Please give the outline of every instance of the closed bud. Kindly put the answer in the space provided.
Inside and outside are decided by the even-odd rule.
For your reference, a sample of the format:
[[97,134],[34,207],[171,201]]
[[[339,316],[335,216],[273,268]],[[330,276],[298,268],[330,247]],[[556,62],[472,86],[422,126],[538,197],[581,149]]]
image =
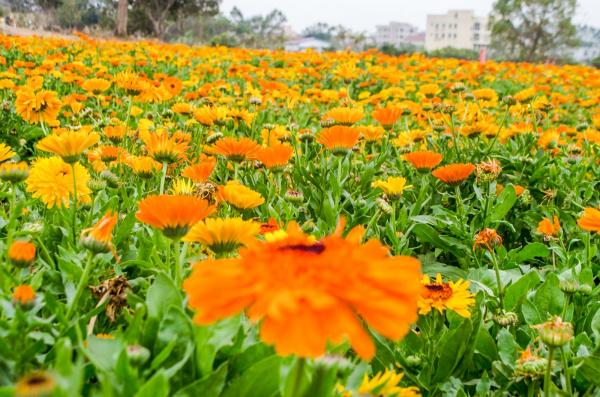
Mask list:
[[466,93],[464,96],[464,100],[467,101],[473,101],[475,100],[475,96],[471,93]]
[[302,192],[293,190],[287,190],[284,196],[285,200],[295,204],[300,204],[304,201],[304,197]]
[[591,294],[593,290],[591,286],[587,284],[583,284],[579,286],[578,291],[580,293],[583,295],[591,295]]
[[223,137],[223,134],[219,132],[215,132],[207,136],[206,141],[207,144],[211,144],[215,142]]
[[412,368],[417,368],[421,366],[422,362],[422,358],[416,355],[410,355],[406,357],[406,363]]
[[516,103],[516,102],[515,98],[509,95],[508,96],[504,96],[502,99],[502,103],[503,102],[509,106],[515,105]]
[[375,202],[378,208],[384,213],[388,215],[392,214],[393,208],[384,198],[380,197],[376,198]]
[[517,314],[513,312],[502,312],[502,313],[495,315],[494,314],[493,320],[495,323],[503,327],[507,327],[517,325],[519,321]]
[[559,286],[562,292],[566,294],[573,294],[578,291],[579,287],[579,283],[577,280],[569,279],[561,279],[560,282]]
[[106,181],[102,179],[98,179],[94,178],[95,179],[90,179],[87,184],[90,189],[94,192],[100,191],[106,189],[107,185]]
[[150,357],[150,351],[145,347],[141,345],[135,344],[133,345],[129,345],[126,350],[127,352],[127,356],[131,364],[136,367],[140,367],[146,363]]
[[108,170],[105,170],[100,173],[100,178],[105,181],[108,186],[112,188],[117,188],[119,185],[119,179],[117,175],[116,175],[112,172]]

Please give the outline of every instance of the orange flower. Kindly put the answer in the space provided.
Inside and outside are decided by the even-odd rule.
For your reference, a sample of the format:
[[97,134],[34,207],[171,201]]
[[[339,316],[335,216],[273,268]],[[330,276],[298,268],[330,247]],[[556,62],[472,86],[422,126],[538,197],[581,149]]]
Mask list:
[[418,171],[425,170],[430,170],[437,166],[442,160],[442,155],[438,153],[431,151],[418,151],[405,154],[403,158],[414,166]]
[[36,249],[35,245],[29,242],[21,241],[14,241],[11,245],[9,249],[9,258],[11,262],[14,266],[21,267],[30,266],[34,259],[35,259]]
[[139,202],[139,210],[136,214],[136,218],[142,222],[148,224],[161,230],[165,236],[174,239],[179,239],[186,235],[191,227],[214,212],[215,207],[210,205],[207,201],[193,196],[181,195],[154,195],[147,197]]
[[155,159],[158,162],[170,164],[176,162],[178,158],[183,157],[188,148],[188,142],[172,137],[164,130],[160,130],[155,132],[143,131],[140,134],[140,138],[144,143],[148,151],[148,155]]
[[544,235],[545,238],[550,238],[554,236],[557,236],[561,229],[558,217],[554,216],[552,221],[547,218],[542,219],[539,223],[537,228],[537,232]]
[[421,292],[419,261],[412,257],[392,256],[382,244],[374,240],[360,244],[365,230],[359,226],[342,238],[343,221],[335,233],[318,241],[304,233],[296,223],[291,223],[286,230],[266,235],[266,241],[256,241],[239,250],[239,258],[201,261],[194,266],[192,275],[184,283],[190,306],[196,310],[195,323],[209,324],[245,310],[249,318],[260,325],[260,336],[264,342],[275,345],[276,352],[281,355],[294,354],[301,357],[317,357],[325,354],[327,342],[340,343],[346,338],[359,356],[368,360],[374,356],[375,347],[361,320],[386,337],[397,340],[403,337],[417,318],[417,301]]
[[112,232],[118,220],[117,214],[109,210],[95,225],[88,229],[84,229],[81,233],[81,242],[82,246],[94,253],[105,253],[112,250],[115,257],[117,257],[111,242],[112,238]]
[[194,182],[206,182],[215,168],[217,162],[217,158],[202,155],[199,162],[195,164],[187,166],[188,167],[184,168],[181,175],[192,180]]
[[121,142],[126,132],[126,127],[123,125],[118,125],[114,126],[106,126],[103,130],[104,136],[114,143],[118,143]]
[[593,208],[589,207],[584,209],[583,215],[579,218],[577,222],[580,227],[584,230],[599,233],[600,231],[600,210]]
[[335,154],[341,154],[339,155],[347,154],[358,142],[360,135],[360,131],[356,128],[345,126],[333,126],[322,130],[317,137],[317,141]]
[[475,169],[474,165],[470,163],[462,164],[464,163],[456,163],[440,167],[433,171],[432,175],[441,181],[449,185],[456,185],[467,179],[470,175]]
[[502,245],[503,240],[501,236],[493,229],[489,228],[485,228],[476,235],[475,240],[473,247],[474,250],[478,248],[485,248],[490,251],[492,251],[494,247]]
[[364,117],[364,113],[362,109],[358,108],[337,107],[332,109],[331,109],[323,116],[323,120],[333,120],[336,124],[343,125],[351,125],[359,121]]
[[30,285],[20,285],[15,287],[14,291],[12,295],[13,301],[23,306],[27,306],[32,305],[35,299],[36,295],[33,289]]
[[215,144],[210,147],[206,148],[206,151],[211,154],[215,154],[223,156],[232,161],[239,162],[256,158],[256,154],[260,148],[259,144],[253,140],[245,137],[239,138],[238,139],[231,137],[224,137],[216,142]]
[[403,113],[403,109],[398,107],[393,107],[387,106],[389,107],[379,108],[373,111],[371,115],[376,120],[386,129],[388,129],[392,127],[398,119]]
[[163,79],[162,85],[169,93],[172,97],[176,96],[181,92],[182,88],[182,84],[181,80],[175,77],[169,77],[164,80]]
[[289,161],[293,154],[293,150],[290,145],[278,143],[271,146],[265,147],[260,149],[257,153],[256,158],[266,167],[275,171],[281,170]]
[[18,114],[25,120],[31,123],[51,123],[55,122],[61,107],[61,102],[54,91],[41,90],[37,92],[30,88],[25,88],[18,91],[15,102],[16,112]]

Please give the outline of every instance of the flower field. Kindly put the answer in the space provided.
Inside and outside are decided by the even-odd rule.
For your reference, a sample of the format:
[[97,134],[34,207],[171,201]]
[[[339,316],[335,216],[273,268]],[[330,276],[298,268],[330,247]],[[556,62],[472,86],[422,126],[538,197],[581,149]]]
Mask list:
[[1,261],[0,272],[0,396],[404,397],[413,396],[597,396],[600,392],[600,303],[598,239],[600,228],[600,70],[583,67],[430,59],[420,56],[391,57],[377,53],[299,53],[130,42],[98,41],[81,34],[77,40],[0,37],[0,139]]

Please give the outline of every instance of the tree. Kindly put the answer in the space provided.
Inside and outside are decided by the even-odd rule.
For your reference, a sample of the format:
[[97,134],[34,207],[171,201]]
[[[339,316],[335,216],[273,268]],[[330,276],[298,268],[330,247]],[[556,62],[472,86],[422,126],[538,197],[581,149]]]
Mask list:
[[305,28],[302,32],[302,37],[311,37],[322,40],[327,41],[331,40],[335,32],[335,28],[326,23],[322,22],[317,23]]
[[117,10],[116,17],[116,21],[115,34],[118,36],[127,36],[128,12],[128,6],[129,8],[128,0],[118,0]]
[[246,47],[263,47],[272,48],[281,46],[285,38],[285,32],[284,25],[287,19],[283,13],[276,9],[265,15],[257,15],[247,18],[242,13],[237,7],[234,7],[230,14],[230,20],[235,34],[238,38],[239,44]]
[[576,29],[572,22],[576,10],[577,0],[497,0],[494,4],[490,20],[492,40],[491,46],[498,56],[509,59],[529,61],[540,61],[544,59],[555,57],[568,48],[577,45]]
[[198,13],[204,15],[216,15],[219,10],[220,0],[133,0],[133,7],[140,11],[147,18],[151,25],[152,31],[156,37],[163,39],[166,32],[168,20],[175,18],[183,13],[192,14]]

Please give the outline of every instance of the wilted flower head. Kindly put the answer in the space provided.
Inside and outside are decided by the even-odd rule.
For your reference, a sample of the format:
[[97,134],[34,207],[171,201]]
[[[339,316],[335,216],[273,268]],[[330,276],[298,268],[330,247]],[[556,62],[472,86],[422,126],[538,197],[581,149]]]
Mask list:
[[495,229],[485,228],[476,235],[475,240],[473,247],[474,250],[480,248],[484,248],[491,251],[497,246],[502,245],[503,240],[501,236],[497,233]]

